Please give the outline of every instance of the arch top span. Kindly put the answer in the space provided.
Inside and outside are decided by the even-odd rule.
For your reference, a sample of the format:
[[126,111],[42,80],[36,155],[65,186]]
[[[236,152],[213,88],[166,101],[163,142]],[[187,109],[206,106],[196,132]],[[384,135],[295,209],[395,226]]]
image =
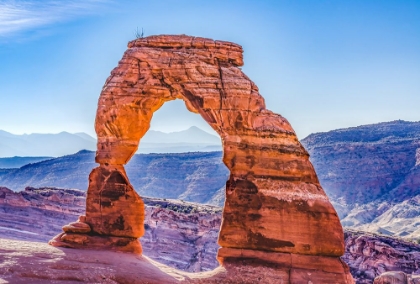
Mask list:
[[141,199],[135,192],[125,175],[124,166],[136,151],[142,138],[149,128],[152,116],[165,102],[176,99],[182,99],[189,110],[199,114],[221,137],[223,145],[223,160],[231,174],[226,186],[226,198],[219,240],[221,247],[219,258],[222,262],[226,259],[238,257],[246,253],[251,258],[258,258],[262,251],[290,254],[339,257],[344,253],[343,231],[337,215],[321,186],[306,151],[299,142],[293,129],[285,118],[268,110],[258,88],[238,67],[243,65],[243,51],[241,46],[233,43],[183,35],[160,35],[137,39],[128,43],[128,48],[106,81],[99,99],[95,127],[98,137],[96,160],[100,165],[90,176],[87,202],[86,221],[96,235],[135,239],[143,235],[142,222],[144,215]]
[[259,94],[257,86],[237,67],[243,64],[242,47],[233,43],[183,35],[177,36],[160,35],[134,40],[128,44],[128,48],[118,65],[111,73],[103,88],[99,101],[95,126],[98,138],[97,162],[101,164],[126,164],[137,148],[139,140],[148,130],[153,113],[166,101],[177,99],[183,99],[188,110],[200,114],[221,137],[223,142],[240,139],[249,144],[245,139],[250,138],[258,143],[269,142],[263,135],[273,137],[277,134],[282,137],[288,136],[295,141],[288,146],[294,148],[293,152],[308,156],[306,152],[298,142],[293,130],[286,119],[267,110],[263,97]]
[[210,39],[206,38],[183,35],[173,36],[175,35],[159,35],[155,36],[151,36],[134,40],[128,43],[128,48],[144,47],[166,49],[191,49],[193,54],[195,49],[198,54],[202,50],[209,54],[211,54],[213,58],[217,58],[220,62],[228,62],[236,66],[243,66],[243,48],[238,44],[230,42]]

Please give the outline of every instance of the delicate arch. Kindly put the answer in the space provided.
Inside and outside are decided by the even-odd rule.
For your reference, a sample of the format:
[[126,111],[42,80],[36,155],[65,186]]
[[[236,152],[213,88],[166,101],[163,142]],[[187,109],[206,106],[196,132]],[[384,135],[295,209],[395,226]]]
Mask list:
[[[96,161],[101,165],[91,173],[88,192],[86,218],[80,221],[87,223],[92,230],[87,240],[95,244],[92,234],[107,238],[109,247],[125,247],[133,244],[143,233],[144,210],[142,201],[130,184],[123,167],[136,151],[142,138],[149,128],[153,113],[166,102],[177,98],[184,100],[188,109],[199,114],[221,136],[223,145],[223,161],[229,169],[231,174],[226,187],[226,200],[223,213],[223,220],[219,238],[220,249],[218,258],[222,261],[230,257],[257,257],[263,251],[310,255],[341,256],[344,251],[343,231],[336,213],[322,189],[306,151],[299,142],[293,129],[285,118],[266,109],[264,101],[256,86],[238,67],[243,65],[242,48],[238,44],[182,35],[178,36],[161,35],[138,39],[129,43],[128,48],[118,65],[111,73],[104,86],[99,99],[95,127],[98,137]],[[75,246],[80,245],[72,234],[64,234],[59,241]]]

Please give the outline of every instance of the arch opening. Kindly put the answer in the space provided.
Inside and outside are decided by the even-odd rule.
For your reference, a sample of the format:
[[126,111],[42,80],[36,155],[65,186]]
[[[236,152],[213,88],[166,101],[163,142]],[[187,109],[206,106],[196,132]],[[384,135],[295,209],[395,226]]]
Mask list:
[[[216,257],[219,247],[217,240],[221,223],[221,211],[224,201],[224,195],[226,182],[229,176],[229,171],[222,161],[222,153],[220,148],[218,152],[203,152],[209,143],[200,148],[193,144],[187,144],[181,147],[176,143],[174,149],[170,147],[150,148],[149,143],[156,140],[147,137],[153,130],[154,120],[175,121],[180,115],[192,120],[197,119],[203,121],[199,115],[188,111],[183,101],[177,100],[167,101],[153,113],[150,122],[151,127],[140,140],[137,153],[141,152],[142,146],[148,149],[157,150],[162,153],[152,153],[145,155],[134,155],[125,167],[130,183],[143,200],[145,204],[144,234],[140,239],[143,253],[154,260],[187,272],[196,272],[212,270],[219,265]],[[176,138],[180,139],[179,135],[205,135],[194,139],[190,137],[184,137],[188,142],[203,142],[214,137],[219,139],[218,143],[221,147],[221,142],[219,135],[212,137],[205,132],[198,129],[192,131],[178,132]],[[159,117],[161,111],[165,111],[165,106],[169,111],[178,106],[176,114],[172,113]],[[151,162],[160,172],[147,172]],[[184,151],[188,146],[192,147],[192,151]],[[205,204],[214,204],[216,202],[220,208]],[[174,152],[163,154],[165,149]],[[161,134],[160,138],[164,141],[165,137]],[[199,205],[189,202],[194,202],[204,204]]]
[[[153,116],[150,122],[152,126],[140,140],[139,147],[136,153],[147,153],[147,155],[136,155],[126,165],[127,176],[136,191],[143,197],[150,197],[175,199],[206,204],[215,204],[212,200],[213,196],[219,193],[225,185],[230,172],[222,162],[221,141],[217,133],[211,134],[195,126],[201,124],[202,118],[197,114],[189,112],[184,105],[174,101],[166,102]],[[164,120],[170,126],[165,129],[168,133],[153,130],[161,125]],[[184,130],[172,132],[173,126]],[[218,205],[223,206],[224,199],[219,201]],[[180,123],[184,126],[175,125]],[[141,148],[146,148],[143,152]],[[160,114],[161,110],[165,113]],[[154,170],[150,172],[149,168]]]

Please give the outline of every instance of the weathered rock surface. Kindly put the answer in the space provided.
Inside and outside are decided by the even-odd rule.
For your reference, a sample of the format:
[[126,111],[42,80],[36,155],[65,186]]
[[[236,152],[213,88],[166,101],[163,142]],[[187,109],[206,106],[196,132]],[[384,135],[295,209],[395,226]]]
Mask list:
[[[416,244],[399,239],[371,234],[363,232],[349,231],[345,231],[346,252],[342,258],[349,266],[352,274],[357,283],[363,284],[372,283],[375,278],[385,272],[392,271],[398,271],[408,273],[420,274],[420,246]],[[393,282],[383,282],[386,283],[395,283]]]
[[[196,272],[212,270],[218,266],[216,255],[219,248],[217,241],[218,234],[220,229],[222,208],[174,200],[168,200],[149,198],[144,198],[145,204],[145,219],[144,223],[145,233],[141,239],[144,254],[159,262],[175,268],[190,272]],[[86,226],[79,224],[87,221],[81,217],[78,222],[71,222],[79,216],[85,214],[85,192],[74,190],[69,190],[50,188],[35,189],[31,188],[21,192],[15,192],[2,187],[0,195],[0,237],[18,240],[23,240],[47,242],[60,232],[62,225],[66,228],[68,223],[73,226]],[[77,247],[77,238],[68,246]],[[108,238],[108,242],[113,240]]]
[[219,247],[217,240],[219,234],[221,222],[222,209],[218,207],[197,204],[173,200],[151,199],[145,198],[146,209],[145,222],[145,233],[141,239],[144,254],[153,259],[160,262],[184,271],[196,272],[212,270],[219,265],[216,258]]
[[[186,281],[186,283],[196,283],[194,281],[202,281],[198,283],[255,283],[257,280],[263,283],[299,283],[302,277],[309,281],[320,277],[320,275],[332,283],[345,283],[347,280],[342,277],[348,277],[346,273],[337,276],[337,268],[342,270],[347,268],[335,258],[301,256],[291,257],[290,254],[271,254],[271,259],[268,257],[264,263],[257,259],[240,257],[240,260],[231,257],[224,259],[224,268],[217,268],[216,253],[218,248],[217,235],[221,220],[221,208],[176,201],[149,199],[146,202],[150,204],[146,209],[146,235],[141,240],[144,245],[144,254],[147,255],[149,251],[157,260],[171,264],[174,267],[179,267],[186,271],[209,271],[208,274],[187,274],[169,268],[163,268],[164,271],[168,271],[175,279],[165,278],[157,269],[147,268],[143,271],[141,258],[121,253],[115,255],[110,251],[66,250],[67,249],[53,250],[53,249],[45,249],[45,243],[21,243],[21,242],[0,241],[0,258],[7,259],[0,266],[0,278],[12,283],[37,283],[41,278],[43,281],[55,280],[58,283],[72,283],[78,281],[99,283],[177,283],[177,279]],[[28,206],[15,206],[15,211],[25,211],[29,209]],[[50,215],[52,212],[49,210],[42,209],[45,215]],[[151,262],[155,266],[162,270],[163,265]],[[32,224],[26,224],[27,228],[35,230]],[[312,263],[321,261],[315,269]],[[327,265],[327,268],[322,269],[322,264]],[[83,217],[77,223],[85,221]],[[31,191],[31,194],[36,194],[36,190]],[[146,278],[143,273],[150,273]],[[133,261],[126,262],[127,257]],[[188,279],[198,279],[191,282]],[[73,272],[77,269],[78,273]],[[127,273],[128,268],[131,272]],[[67,245],[72,242],[66,242]],[[150,280],[152,274],[153,280]]]
[[144,232],[143,224],[144,218],[144,203],[129,182],[123,167],[119,165],[103,166],[94,169],[89,176],[89,187],[87,192],[86,213],[86,223],[90,225],[93,231],[101,235],[122,237],[137,238],[141,237]]
[[[226,186],[226,198],[219,240],[219,244],[236,257],[240,250],[255,250],[297,254],[338,257],[344,253],[343,232],[336,213],[319,183],[308,154],[299,142],[292,128],[285,118],[266,109],[264,101],[255,85],[238,67],[243,65],[242,47],[232,43],[188,36],[167,36],[163,35],[138,39],[129,43],[127,51],[104,85],[99,99],[95,127],[98,138],[96,161],[101,165],[96,171],[108,167],[118,167],[127,163],[137,150],[140,140],[148,130],[153,113],[169,100],[184,99],[187,109],[199,114],[222,138],[224,152],[223,161],[230,171],[230,177]],[[111,214],[112,209],[98,201],[103,187],[107,184],[106,178],[94,186],[100,191],[88,191],[86,217],[93,232],[105,236],[136,237],[130,229],[136,223],[124,218],[124,229],[120,229],[118,216],[124,216],[115,209],[115,215]],[[103,231],[103,225],[89,220],[100,220],[108,229]],[[130,183],[126,180],[122,183],[130,189]],[[228,259],[228,255],[224,254],[223,259]],[[131,210],[131,214],[140,214]],[[103,214],[103,210],[110,213]]]
[[[417,153],[420,129],[420,122],[413,122],[396,121],[327,132],[312,135],[302,141],[308,148],[322,185],[340,216],[343,226],[358,230],[387,234],[416,240],[420,238],[420,197],[418,190],[420,172],[418,166],[420,157]],[[203,203],[214,202],[219,205],[223,205],[225,196],[224,186],[229,174],[222,161],[222,153],[185,153],[165,155],[135,155],[125,167],[131,183],[138,193],[142,196],[178,199]],[[27,185],[86,189],[88,185],[87,175],[95,166],[93,152],[82,151],[76,154],[29,165],[19,169],[0,169],[0,184],[18,191]],[[391,185],[385,188],[382,178],[378,183],[377,172],[382,176],[395,181],[402,180],[396,195]],[[393,152],[399,157],[396,165],[391,164]],[[378,192],[385,192],[382,196],[369,196]],[[349,184],[356,184],[354,188]]]
[[56,235],[60,231],[62,226],[75,220],[75,216],[83,215],[85,211],[85,192],[77,190],[67,190],[52,188],[45,188],[37,189],[29,187],[22,191],[17,193],[4,187],[0,187],[0,235],[4,238],[10,238],[23,240],[40,241],[47,241],[49,237]]
[[82,215],[83,216],[79,216],[79,218],[77,222],[73,222],[67,225],[63,226],[63,228],[62,228],[65,233],[89,233],[91,230],[90,226],[86,223],[86,217]]
[[[338,216],[321,187],[307,152],[299,142],[293,129],[286,119],[266,109],[264,101],[255,85],[238,67],[243,65],[242,47],[232,43],[182,35],[178,36],[161,35],[138,39],[128,43],[128,49],[105,83],[99,99],[95,127],[98,139],[95,161],[101,165],[90,173],[86,205],[86,222],[92,230],[84,240],[79,234],[69,239],[67,233],[55,237],[50,243],[55,246],[82,245],[91,248],[101,244],[96,238],[103,238],[108,248],[110,238],[139,238],[143,233],[144,205],[128,180],[124,167],[137,150],[141,139],[149,129],[152,116],[165,102],[182,98],[188,110],[197,113],[220,135],[223,145],[223,161],[231,173],[226,185],[226,197],[218,242],[221,247],[217,258],[221,264],[228,265],[245,261],[260,266],[275,263],[280,271],[287,271],[292,282],[302,281],[349,283],[353,282],[347,266],[339,258],[344,252],[343,232]],[[132,243],[116,241],[115,250],[122,245],[125,251]]]

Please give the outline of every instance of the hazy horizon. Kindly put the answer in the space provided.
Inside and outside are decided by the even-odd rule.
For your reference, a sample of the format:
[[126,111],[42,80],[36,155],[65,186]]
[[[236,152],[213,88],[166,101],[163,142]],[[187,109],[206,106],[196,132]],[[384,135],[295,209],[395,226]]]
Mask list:
[[[184,128],[177,130],[172,130],[170,129],[166,131],[164,130],[149,129],[146,133],[142,138],[142,140],[146,136],[149,131],[153,131],[160,132],[166,134],[171,134],[176,133],[183,132],[195,127],[207,133],[208,134],[213,135],[217,137],[220,137],[218,133],[211,129],[204,129],[200,126],[195,125],[191,125],[186,128]],[[362,126],[378,124],[385,123],[389,123],[395,121],[401,121],[415,123],[420,123],[420,121],[414,121],[402,120],[398,119],[396,120],[389,121],[385,121],[374,123],[357,125],[341,128],[333,129],[325,131],[319,132],[314,132],[310,133],[306,136],[299,139],[301,140],[305,139],[307,137],[312,134],[323,133],[339,130],[358,127]],[[74,134],[83,133],[88,135],[95,139],[97,138],[95,134],[91,134],[84,132],[71,132],[67,131],[63,130],[65,131],[55,132],[50,132],[42,133],[38,132],[30,133],[15,133],[7,131],[5,132],[7,132],[14,135],[20,135],[43,134],[49,134],[53,135],[63,133],[67,133]],[[5,131],[2,129],[0,129],[0,131]]]
[[[64,130],[63,131],[55,132],[32,132],[26,133],[28,132],[20,133],[16,133],[8,131],[5,131],[13,135],[23,135],[42,134],[49,134],[53,135],[63,133],[67,133],[74,134],[83,133],[88,135],[95,139],[96,135],[96,134],[92,135],[88,133],[84,132],[72,132]],[[186,128],[181,129],[172,131],[173,130],[166,131],[153,129],[149,129],[147,132],[152,131],[150,130],[160,132],[167,134],[182,132],[194,127],[198,128],[203,131],[209,134],[214,135],[218,135],[217,133],[213,131],[213,132],[208,131],[198,126],[193,125]],[[0,131],[4,131],[6,130],[0,129]]]

